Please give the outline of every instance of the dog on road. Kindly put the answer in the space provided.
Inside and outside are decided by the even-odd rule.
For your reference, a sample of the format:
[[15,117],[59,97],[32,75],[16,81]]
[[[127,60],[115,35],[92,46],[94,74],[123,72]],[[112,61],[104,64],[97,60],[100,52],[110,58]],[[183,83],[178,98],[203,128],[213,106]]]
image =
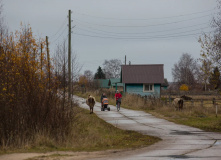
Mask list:
[[93,96],[89,95],[87,101],[86,99],[86,104],[89,106],[90,110],[90,114],[93,113],[93,108],[95,104],[95,98]]

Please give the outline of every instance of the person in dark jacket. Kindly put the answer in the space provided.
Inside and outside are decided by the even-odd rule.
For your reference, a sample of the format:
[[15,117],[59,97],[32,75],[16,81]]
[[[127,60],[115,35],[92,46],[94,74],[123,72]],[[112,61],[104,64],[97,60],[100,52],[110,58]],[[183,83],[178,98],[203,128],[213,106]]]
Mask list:
[[102,102],[103,98],[107,98],[104,92],[101,96],[101,108],[102,106]]

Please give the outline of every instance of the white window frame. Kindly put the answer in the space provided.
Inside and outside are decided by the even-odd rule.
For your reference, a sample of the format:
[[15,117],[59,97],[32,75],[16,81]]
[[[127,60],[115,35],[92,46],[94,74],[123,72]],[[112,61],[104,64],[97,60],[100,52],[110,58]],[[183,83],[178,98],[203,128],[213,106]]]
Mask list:
[[[143,84],[143,92],[154,92],[154,84]],[[152,90],[147,90],[149,91],[145,90],[145,86],[148,85],[150,85],[148,86],[152,85]],[[149,86],[149,88],[150,88],[150,87]]]

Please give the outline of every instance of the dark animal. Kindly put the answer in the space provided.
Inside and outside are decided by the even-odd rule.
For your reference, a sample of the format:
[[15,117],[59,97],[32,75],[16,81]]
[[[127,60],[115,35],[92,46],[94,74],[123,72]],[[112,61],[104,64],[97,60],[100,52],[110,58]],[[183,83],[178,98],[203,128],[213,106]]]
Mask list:
[[177,110],[182,110],[183,108],[183,99],[181,98],[175,98],[172,104],[175,108]]
[[90,110],[90,114],[93,113],[93,108],[95,104],[95,98],[89,95],[87,101],[86,99],[86,104],[89,106]]
[[192,100],[192,98],[184,95],[180,97],[184,100]]

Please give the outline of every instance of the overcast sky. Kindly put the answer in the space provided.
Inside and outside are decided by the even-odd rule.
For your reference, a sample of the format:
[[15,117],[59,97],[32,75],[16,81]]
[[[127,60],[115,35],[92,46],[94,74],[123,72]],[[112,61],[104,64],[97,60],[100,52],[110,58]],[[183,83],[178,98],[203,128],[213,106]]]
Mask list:
[[200,45],[197,41],[200,33],[213,31],[210,25],[212,17],[217,13],[216,4],[216,0],[3,0],[3,11],[5,19],[10,31],[14,32],[20,28],[20,23],[30,24],[33,29],[35,35],[42,37],[49,36],[51,55],[54,51],[57,43],[61,43],[64,39],[67,40],[68,30],[67,23],[68,25],[68,9],[72,10],[72,24],[73,28],[72,39],[72,52],[76,54],[81,65],[83,63],[82,74],[84,70],[91,70],[94,74],[98,67],[102,65],[105,59],[120,59],[124,64],[124,57],[127,56],[127,64],[129,60],[133,64],[164,64],[164,76],[171,82],[172,78],[171,70],[173,66],[179,59],[183,53],[190,53],[194,58],[198,58],[201,50]]

